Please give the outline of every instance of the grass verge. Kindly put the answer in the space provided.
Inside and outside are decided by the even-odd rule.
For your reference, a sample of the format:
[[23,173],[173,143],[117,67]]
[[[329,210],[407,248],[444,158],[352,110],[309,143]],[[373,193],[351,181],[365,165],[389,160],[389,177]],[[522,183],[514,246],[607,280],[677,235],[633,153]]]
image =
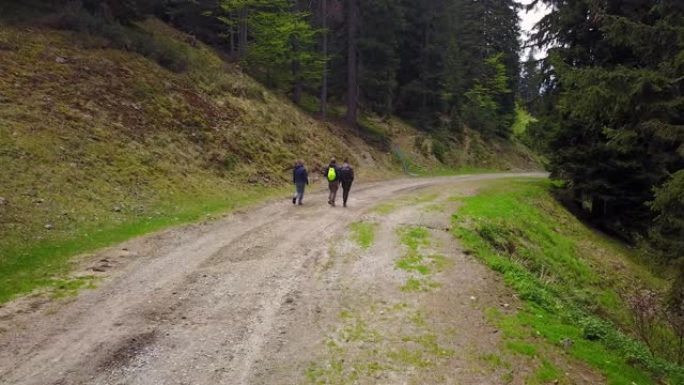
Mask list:
[[195,197],[164,204],[151,216],[141,217],[131,214],[117,223],[108,223],[92,224],[72,232],[56,232],[48,239],[34,243],[14,243],[11,247],[4,249],[0,258],[0,304],[8,301],[17,296],[42,287],[61,293],[65,287],[72,291],[87,285],[79,284],[76,288],[74,282],[83,283],[79,280],[72,282],[62,277],[71,270],[73,256],[124,241],[131,238],[170,227],[206,219],[207,214],[227,212],[283,193],[284,189],[263,187],[254,187],[245,190],[228,193],[221,197],[208,197],[204,199]]
[[611,385],[624,385],[664,383],[677,384],[684,383],[684,368],[651,355],[643,345],[630,337],[629,313],[619,293],[635,284],[658,285],[660,281],[631,260],[630,251],[588,229],[557,203],[550,194],[551,182],[543,181],[499,181],[475,196],[464,198],[460,211],[453,216],[454,233],[468,250],[476,255],[489,267],[503,275],[506,283],[516,291],[526,304],[516,315],[500,317],[496,324],[518,331],[509,336],[509,346],[523,347],[537,336],[541,336],[554,346],[565,345],[568,354],[599,370]]

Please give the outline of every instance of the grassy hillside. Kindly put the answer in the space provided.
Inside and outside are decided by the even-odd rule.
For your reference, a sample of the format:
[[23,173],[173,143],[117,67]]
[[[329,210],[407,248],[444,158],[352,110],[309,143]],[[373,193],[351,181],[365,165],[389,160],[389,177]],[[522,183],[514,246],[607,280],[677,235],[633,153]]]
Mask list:
[[[317,171],[333,155],[350,158],[362,181],[401,175],[404,170],[397,154],[409,154],[410,161],[426,173],[445,168],[431,153],[417,150],[415,137],[423,136],[410,127],[393,121],[377,121],[378,132],[351,130],[336,122],[322,123],[280,95],[272,93],[246,75],[235,65],[226,64],[217,53],[155,19],[133,27],[96,34],[60,30],[38,25],[0,23],[0,267],[0,303],[39,286],[64,283],[56,277],[69,269],[69,256],[170,225],[195,220],[211,212],[226,210],[282,193],[290,178],[290,166],[296,158],[304,159],[311,171]],[[511,168],[501,162],[481,165],[491,169]],[[451,166],[470,165],[466,160]]]
[[204,213],[234,207],[277,192],[288,179],[292,160],[302,157],[313,169],[332,155],[351,157],[358,166],[361,178],[378,177],[380,170],[400,171],[391,164],[391,157],[359,141],[346,141],[281,98],[269,92],[234,67],[225,65],[211,50],[182,43],[186,37],[154,20],[143,25],[160,44],[174,45],[190,58],[186,72],[173,73],[143,56],[107,47],[109,43],[101,38],[48,29],[3,26],[0,30],[0,153],[0,195],[3,199],[0,208],[0,303],[13,294],[31,289],[37,283],[48,283],[65,265],[65,256],[163,226],[196,218]]
[[[565,354],[585,362],[601,372],[609,385],[684,384],[684,368],[666,360],[676,356],[670,353],[677,347],[676,337],[663,339],[669,344],[652,355],[645,344],[637,341],[638,331],[634,320],[645,315],[634,312],[628,300],[638,287],[661,293],[666,287],[666,282],[655,276],[637,262],[633,251],[585,226],[561,206],[552,196],[550,183],[546,181],[499,182],[475,196],[462,199],[463,206],[454,216],[454,233],[468,249],[494,270],[502,274],[507,284],[516,291],[526,305],[516,315],[505,315],[492,308],[490,317],[503,331],[511,354],[526,354],[537,360],[544,360],[544,350],[559,349]],[[549,363],[547,381],[561,379],[561,383],[571,383]],[[661,324],[659,332],[670,333]]]

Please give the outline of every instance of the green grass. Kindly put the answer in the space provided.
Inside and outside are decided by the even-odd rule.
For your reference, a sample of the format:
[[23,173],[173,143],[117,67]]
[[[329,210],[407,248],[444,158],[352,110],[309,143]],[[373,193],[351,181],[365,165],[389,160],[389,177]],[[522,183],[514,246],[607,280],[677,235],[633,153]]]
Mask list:
[[428,169],[416,169],[415,172],[418,176],[428,177],[445,176],[456,176],[476,174],[484,174],[502,172],[494,168],[471,166],[450,167],[442,166],[432,168]]
[[392,150],[393,157],[402,167],[405,173],[416,176],[426,177],[445,176],[454,176],[472,174],[480,174],[497,172],[497,167],[487,167],[467,165],[456,166],[452,166],[441,163],[430,164],[419,158],[415,155],[411,155],[407,152],[396,145]]
[[400,288],[401,291],[406,293],[415,292],[428,292],[441,287],[440,283],[429,279],[423,278],[409,278]]
[[97,278],[93,276],[82,276],[69,279],[62,279],[53,281],[54,290],[52,293],[52,298],[62,298],[76,295],[80,289],[84,288],[88,288],[90,289],[95,288],[95,283]]
[[449,370],[449,359],[457,353],[445,344],[439,337],[441,325],[435,324],[414,308],[404,303],[388,303],[383,300],[341,311],[339,315],[340,322],[328,336],[325,343],[325,353],[318,361],[310,362],[304,373],[309,384],[348,385],[362,383],[377,383],[380,376],[392,378],[398,376],[411,380],[407,383],[443,383],[442,376],[433,372]]
[[396,199],[391,201],[382,203],[374,207],[372,210],[374,212],[381,215],[387,215],[392,213],[403,206],[410,205],[417,205],[430,202],[436,199],[438,195],[430,192],[426,192],[421,194],[413,195]]
[[377,224],[369,222],[356,222],[349,225],[352,232],[352,238],[361,248],[366,250],[370,248],[374,242],[375,236],[375,232],[377,228]]
[[431,279],[435,273],[440,272],[453,265],[453,261],[441,255],[432,253],[425,255],[421,248],[430,246],[430,234],[427,228],[416,226],[407,226],[397,229],[400,241],[408,249],[406,254],[395,262],[395,267],[408,273],[410,278],[399,288],[403,292],[427,292],[432,290],[441,286],[441,284]]
[[541,385],[550,383],[561,378],[561,374],[558,368],[552,363],[546,360],[542,360],[541,364],[534,373],[527,383],[531,385],[537,384]]
[[[521,354],[530,355],[534,353],[530,346],[536,336],[542,336],[551,345],[558,346],[563,339],[572,339],[571,356],[587,363],[602,373],[611,385],[653,384],[661,377],[670,379],[671,383],[683,383],[684,369],[653,356],[639,343],[627,336],[631,326],[625,321],[626,306],[620,298],[619,292],[638,282],[646,283],[658,281],[643,268],[633,263],[628,251],[587,228],[561,207],[550,195],[551,182],[545,181],[519,180],[496,182],[476,196],[464,198],[462,207],[453,217],[455,234],[468,249],[494,270],[503,275],[505,281],[528,304],[515,315],[498,317],[496,322],[505,334],[508,348]],[[626,267],[625,271],[617,272],[613,267],[618,260]],[[550,366],[539,374],[540,378],[551,372]]]
[[387,215],[391,213],[400,207],[397,203],[393,203],[387,202],[379,205],[374,208],[373,211],[381,215]]
[[428,231],[426,228],[417,226],[409,226],[398,229],[401,243],[408,247],[410,251],[416,252],[420,246],[426,246],[430,244],[429,237],[430,236]]
[[523,342],[515,341],[508,341],[506,344],[506,348],[518,354],[519,354],[531,357],[537,357],[538,353],[536,346],[532,344]]
[[424,264],[424,260],[423,256],[416,254],[411,254],[413,255],[408,255],[400,259],[396,262],[396,267],[402,270],[410,272],[413,271],[417,272],[423,275],[428,275],[431,271],[430,267]]
[[208,214],[226,212],[283,193],[283,189],[275,188],[255,188],[250,190],[228,193],[223,197],[216,197],[204,199],[184,199],[173,205],[165,205],[160,207],[156,215],[143,217],[131,216],[119,223],[106,223],[92,227],[80,228],[73,232],[60,232],[55,234],[53,238],[31,244],[17,244],[13,247],[4,249],[0,261],[0,303],[6,302],[18,295],[29,292],[40,287],[45,287],[60,291],[67,281],[60,277],[71,270],[73,256],[115,244],[131,238],[173,226],[206,219]]

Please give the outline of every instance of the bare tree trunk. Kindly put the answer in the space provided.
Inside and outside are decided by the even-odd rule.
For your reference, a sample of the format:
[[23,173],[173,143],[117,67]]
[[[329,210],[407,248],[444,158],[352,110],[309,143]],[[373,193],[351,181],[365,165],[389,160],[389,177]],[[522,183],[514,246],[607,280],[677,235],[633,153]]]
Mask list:
[[[294,37],[292,40],[292,45],[294,58],[292,61],[293,87],[292,100],[295,104],[300,104],[302,93],[303,85],[303,81],[301,73],[301,64],[298,59],[298,55],[301,48],[300,42],[298,38]],[[293,12],[300,13],[300,5],[299,1],[295,1]]]
[[245,7],[239,10],[239,33],[238,31],[239,38],[238,47],[238,51],[240,58],[244,58],[246,54],[247,50],[247,32],[248,34],[247,21],[248,9]]
[[[230,27],[229,37],[230,39],[230,51],[231,57],[235,54],[236,50],[235,37],[236,33],[236,29],[234,24],[231,24]],[[229,19],[233,20],[234,15],[232,11],[229,14]]]
[[357,0],[348,0],[348,57],[347,112],[346,119],[348,124],[353,125],[357,124],[358,94],[358,74],[357,51],[357,45],[358,11],[358,7]]
[[320,112],[323,119],[326,119],[327,115],[328,73],[328,42],[327,19],[327,0],[322,0],[321,5],[322,31],[323,29],[322,38],[322,49],[323,65],[322,80],[320,100]]
[[[429,88],[428,79],[429,76],[427,67],[429,67],[424,58],[422,61],[422,66],[421,75],[423,84],[421,106],[422,107],[421,116],[424,115],[427,110],[428,98],[428,86]],[[424,45],[423,50],[425,55],[428,51],[430,43],[430,23],[426,23],[425,27],[424,38]]]
[[[293,87],[292,100],[295,104],[299,104],[301,100],[303,86],[302,84],[301,69],[301,65],[299,61],[295,59],[292,63],[293,83]],[[299,42],[295,40],[293,43],[293,51],[298,52],[300,48],[299,46]]]

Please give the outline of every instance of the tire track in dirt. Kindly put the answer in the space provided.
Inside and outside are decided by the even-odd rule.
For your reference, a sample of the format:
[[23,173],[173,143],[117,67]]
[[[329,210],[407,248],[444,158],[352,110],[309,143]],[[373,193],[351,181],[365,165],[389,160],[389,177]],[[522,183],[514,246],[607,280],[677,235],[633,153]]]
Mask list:
[[294,207],[286,201],[265,204],[247,213],[234,214],[212,223],[182,227],[128,242],[87,259],[84,264],[104,259],[117,261],[102,279],[98,289],[84,291],[76,298],[59,301],[46,301],[40,298],[23,298],[0,309],[0,384],[258,384],[271,369],[268,364],[295,339],[301,343],[314,343],[314,331],[299,330],[299,325],[312,325],[312,320],[330,317],[325,298],[336,298],[348,278],[344,269],[329,275],[322,266],[338,262],[330,253],[330,242],[344,236],[346,226],[365,217],[367,211],[381,201],[429,187],[457,185],[485,180],[516,177],[545,177],[538,173],[523,173],[398,180],[363,186],[353,190],[349,209],[327,207],[323,192],[307,195],[305,207]]

